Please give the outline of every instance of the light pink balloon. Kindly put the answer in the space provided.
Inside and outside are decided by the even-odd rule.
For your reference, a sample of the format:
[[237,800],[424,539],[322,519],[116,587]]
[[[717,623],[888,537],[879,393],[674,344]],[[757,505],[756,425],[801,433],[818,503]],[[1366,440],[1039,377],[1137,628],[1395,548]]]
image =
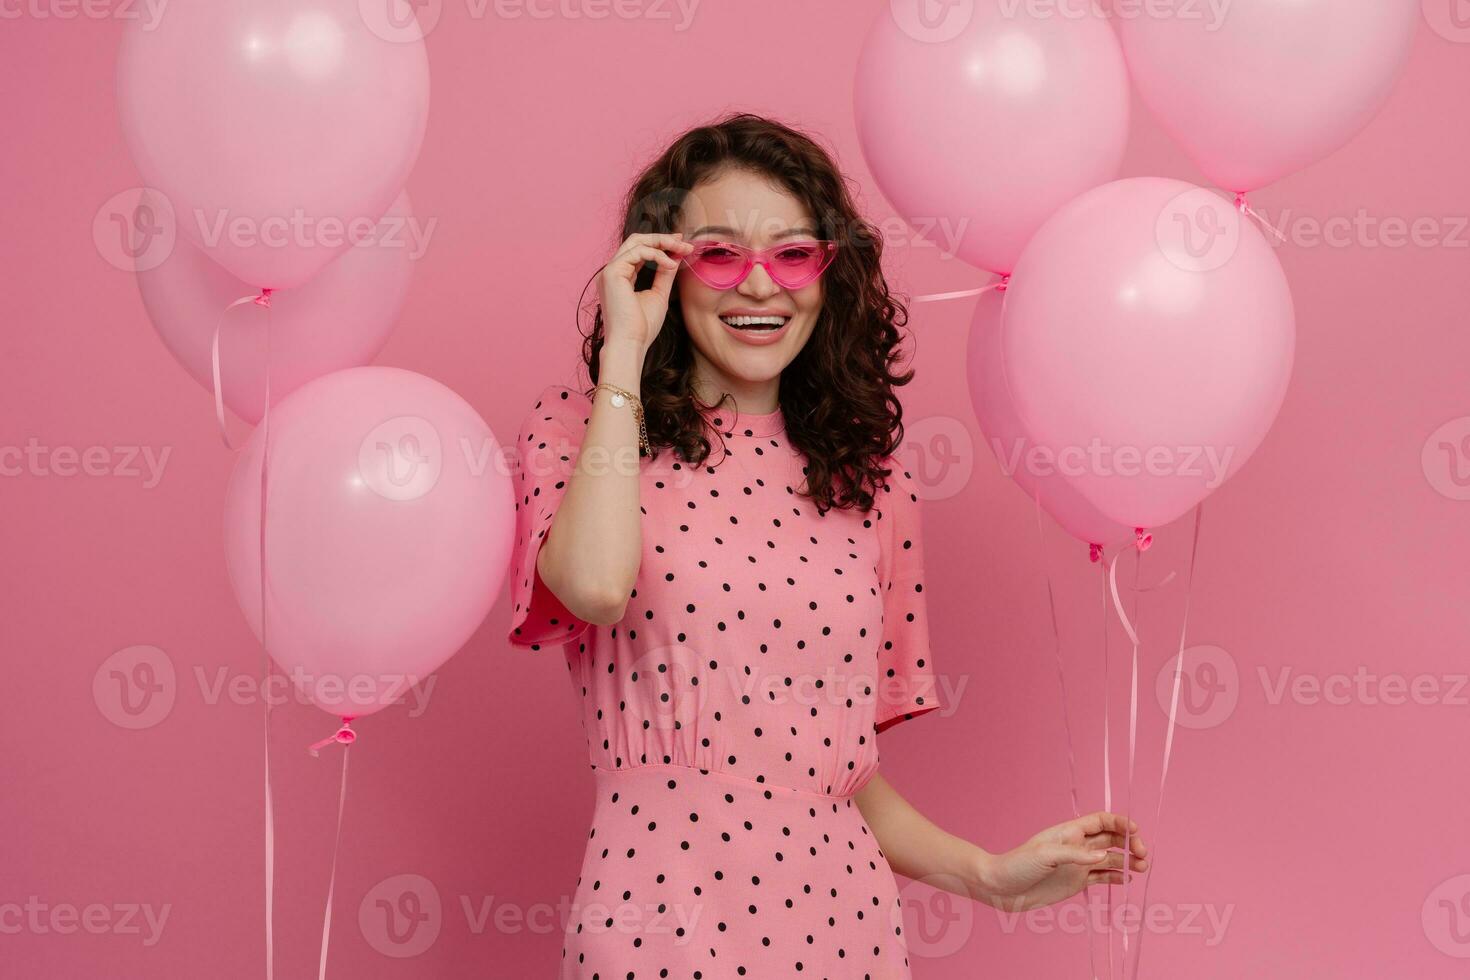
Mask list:
[[1136,13],[1116,16],[1128,64],[1141,97],[1208,179],[1223,189],[1240,192],[1257,189],[1326,157],[1364,127],[1388,95],[1408,55],[1420,16],[1420,0],[1231,0],[1216,13],[1214,5],[1191,0],[1150,0],[1123,5]]
[[[416,250],[422,246],[411,231],[412,212],[406,193],[401,193],[375,231],[301,286],[273,292],[269,316],[259,305],[239,306],[225,315],[220,335],[221,386],[226,406],[251,424],[259,422],[264,405],[267,327],[269,323],[272,404],[311,380],[336,370],[370,363],[388,340],[408,293]],[[141,293],[150,318],[171,352],[207,391],[213,386],[211,349],[214,330],[226,305],[253,290],[187,242],[177,242],[168,258],[158,266],[137,273]]]
[[1105,516],[1130,527],[1161,527],[1185,513],[1241,468],[1262,441],[1280,408],[1289,380],[1295,343],[1294,308],[1285,274],[1261,231],[1218,194],[1181,181],[1150,177],[1116,181],[1088,192],[1059,211],[1035,236],[1020,259],[1005,297],[1001,340],[1006,374],[1022,426],[1033,441],[1048,448],[1065,478]]
[[[334,715],[356,717],[379,711],[440,666],[471,637],[495,601],[507,568],[514,531],[514,500],[505,459],[490,429],[470,405],[440,382],[400,369],[367,365],[333,373],[308,383],[272,409],[269,421],[270,455],[266,525],[267,652],[312,702]],[[239,458],[229,484],[225,512],[225,552],[233,590],[256,636],[260,637],[259,509],[263,429],[257,429]]]
[[893,0],[876,20],[865,42],[855,80],[855,117],[863,153],[881,189],[896,209],[923,237],[981,268],[1009,274],[1029,237],[1062,203],[1116,175],[1126,144],[1129,114],[1127,73],[1116,37],[1102,14],[1033,16],[1030,5],[1009,0],[974,0],[973,5],[939,5],[945,16],[936,21],[921,16],[924,0]]
[[393,42],[371,29],[356,0],[212,0],[171,5],[155,26],[133,18],[125,29],[118,60],[117,99],[122,131],[144,181],[168,197],[180,232],[240,279],[259,289],[299,286],[348,247],[347,233],[355,221],[370,226],[386,211],[404,184],[422,142],[428,112],[429,80],[426,51],[417,31]]
[[987,442],[1003,471],[1012,478],[1028,498],[1039,496],[1041,505],[1068,533],[1086,543],[1106,546],[1134,538],[1134,530],[1107,517],[1073,487],[1030,441],[1017,416],[1004,371],[1001,342],[1003,293],[993,292],[982,296],[973,317],[967,353],[969,390],[975,413]]

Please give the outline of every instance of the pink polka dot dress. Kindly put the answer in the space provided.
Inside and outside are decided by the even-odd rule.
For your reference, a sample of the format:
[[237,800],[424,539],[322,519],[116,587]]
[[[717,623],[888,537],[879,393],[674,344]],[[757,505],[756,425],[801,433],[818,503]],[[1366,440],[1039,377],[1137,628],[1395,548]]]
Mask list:
[[572,474],[593,403],[577,390],[550,385],[522,424],[516,457],[517,543],[513,560],[511,642],[534,649],[561,646],[580,705],[596,792],[595,809],[563,945],[561,980],[897,979],[910,977],[895,876],[852,797],[879,767],[877,732],[940,707],[928,645],[918,498],[896,459],[871,511],[831,509],[824,516],[801,494],[805,457],[786,442],[782,412],[737,415],[724,405],[706,415],[719,432],[706,463],[693,467],[668,450],[640,463],[643,558],[624,617],[614,626],[595,626],[573,616],[536,576],[536,558]]

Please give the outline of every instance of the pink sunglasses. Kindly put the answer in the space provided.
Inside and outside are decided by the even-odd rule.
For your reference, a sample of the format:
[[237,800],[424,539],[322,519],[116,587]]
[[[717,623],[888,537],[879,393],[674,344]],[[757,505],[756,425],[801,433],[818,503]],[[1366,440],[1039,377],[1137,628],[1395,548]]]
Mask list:
[[743,282],[757,264],[764,266],[773,281],[787,289],[798,289],[816,280],[835,259],[838,243],[829,241],[802,241],[786,243],[758,251],[738,244],[714,241],[691,242],[693,250],[681,260],[699,280],[714,289],[725,290],[733,288]]

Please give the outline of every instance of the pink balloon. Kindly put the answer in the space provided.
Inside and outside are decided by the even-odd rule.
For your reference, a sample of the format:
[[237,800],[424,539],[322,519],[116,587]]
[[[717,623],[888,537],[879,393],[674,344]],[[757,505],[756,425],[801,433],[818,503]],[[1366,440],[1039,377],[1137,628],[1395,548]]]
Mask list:
[[255,287],[286,289],[300,285],[348,247],[353,226],[373,227],[403,186],[419,151],[427,118],[429,79],[425,47],[417,30],[390,41],[372,28],[355,0],[210,0],[173,5],[155,26],[130,20],[119,51],[117,89],[120,123],[143,180],[167,197],[182,233],[240,279]]
[[1295,331],[1292,300],[1284,271],[1261,232],[1220,195],[1181,181],[1150,177],[1116,181],[1088,192],[1059,211],[1028,244],[1005,295],[1001,340],[1007,378],[1024,431],[1052,454],[1062,475],[1105,516],[1130,527],[1158,527],[1178,518],[1240,469],[1266,435],[1284,398],[1293,362]]
[[[514,497],[504,457],[490,429],[470,405],[438,381],[397,368],[366,366],[335,372],[305,385],[271,409],[265,553],[268,576],[267,652],[308,698],[333,715],[357,717],[381,710],[440,666],[471,637],[495,601],[508,565],[514,531]],[[225,513],[225,552],[233,590],[256,636],[260,637],[259,510],[263,429],[257,429],[239,458],[229,484]]]
[[1133,539],[1134,530],[1105,516],[1079,492],[1047,460],[1041,447],[1033,446],[1019,421],[1005,376],[1001,342],[1003,293],[993,292],[982,296],[974,314],[967,353],[970,396],[979,424],[1003,471],[1031,498],[1039,495],[1041,506],[1070,534],[1088,544],[1109,545]]
[[[336,370],[369,363],[386,344],[407,296],[416,248],[423,247],[412,230],[412,213],[406,193],[401,193],[374,232],[300,287],[273,292],[269,316],[258,306],[246,305],[226,314],[220,334],[221,389],[227,407],[252,424],[260,420],[264,406],[267,326],[269,330],[272,405],[310,380]],[[137,273],[141,293],[152,322],[171,352],[206,390],[212,390],[212,338],[222,312],[229,303],[252,292],[252,286],[236,278],[186,242],[179,242],[163,264]]]
[[1064,202],[1116,175],[1125,147],[1129,118],[1127,70],[1113,31],[1102,16],[1027,16],[1028,5],[1006,0],[974,0],[973,4],[941,5],[945,15],[935,22],[922,18],[919,0],[894,0],[876,20],[865,42],[855,80],[855,117],[863,153],[883,193],[921,236],[983,269],[1009,274],[1031,234]]
[[1409,53],[1420,14],[1417,0],[1232,0],[1215,14],[1213,5],[1191,0],[1150,0],[1134,14],[1116,17],[1128,64],[1141,96],[1208,179],[1223,189],[1240,192],[1259,188],[1328,156],[1364,127],[1387,96]]

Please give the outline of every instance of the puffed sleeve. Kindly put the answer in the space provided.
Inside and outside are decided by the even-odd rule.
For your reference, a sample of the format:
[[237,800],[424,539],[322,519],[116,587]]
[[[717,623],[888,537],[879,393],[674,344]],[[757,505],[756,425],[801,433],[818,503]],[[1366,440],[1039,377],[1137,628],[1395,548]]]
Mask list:
[[880,547],[879,585],[883,603],[883,635],[879,650],[875,726],[879,733],[899,722],[942,707],[931,656],[925,596],[920,502],[912,478],[900,461],[890,456],[885,463],[892,471],[876,495],[875,509]]
[[539,578],[536,567],[538,555],[570,480],[593,405],[583,393],[557,384],[546,387],[520,427],[517,448],[510,461],[516,504],[516,534],[511,566],[512,616],[507,637],[512,644],[538,649],[543,644],[561,645],[576,640],[591,624],[573,615]]

